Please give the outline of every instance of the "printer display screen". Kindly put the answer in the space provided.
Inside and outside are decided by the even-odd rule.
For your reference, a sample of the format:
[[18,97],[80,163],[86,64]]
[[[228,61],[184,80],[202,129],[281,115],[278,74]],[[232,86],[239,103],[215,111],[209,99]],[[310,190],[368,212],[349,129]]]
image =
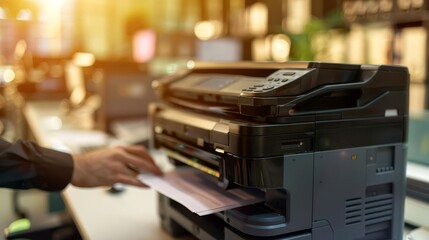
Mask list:
[[211,76],[213,77],[208,77],[204,79],[196,86],[199,88],[212,90],[213,89],[221,89],[234,82],[236,79],[235,77],[221,76]]

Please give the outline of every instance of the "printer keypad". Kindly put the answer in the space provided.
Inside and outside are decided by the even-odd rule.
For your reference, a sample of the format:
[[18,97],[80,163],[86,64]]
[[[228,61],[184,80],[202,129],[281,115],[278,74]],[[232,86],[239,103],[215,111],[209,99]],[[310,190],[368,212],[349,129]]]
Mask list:
[[243,92],[247,92],[249,93],[253,92],[257,93],[264,92],[275,89],[276,88],[282,85],[289,80],[287,79],[282,79],[275,78],[277,79],[269,79],[267,80],[269,81],[264,84],[255,84],[252,86],[247,87],[249,88],[242,89]]
[[257,83],[248,87],[244,89],[243,90],[244,93],[256,93],[267,92],[272,91],[285,85],[299,78],[308,72],[308,70],[298,70],[282,69],[284,70],[279,70],[275,72],[266,78],[266,80],[259,83]]
[[274,89],[281,83],[276,83],[278,84],[257,84],[251,87],[249,87],[245,89],[243,89],[243,91],[248,92],[263,92]]

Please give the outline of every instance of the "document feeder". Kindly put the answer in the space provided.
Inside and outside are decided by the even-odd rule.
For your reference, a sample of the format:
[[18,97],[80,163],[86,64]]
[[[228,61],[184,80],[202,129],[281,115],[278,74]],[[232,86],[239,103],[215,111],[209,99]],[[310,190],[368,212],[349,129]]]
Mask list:
[[191,69],[159,80],[154,85],[164,102],[151,105],[150,115],[152,123],[154,147],[164,148],[173,163],[190,165],[218,179],[218,185],[226,191],[237,186],[260,189],[265,195],[265,202],[202,217],[198,216],[172,200],[160,195],[159,210],[163,227],[175,236],[185,229],[201,239],[372,239],[402,239],[404,197],[405,193],[405,146],[408,115],[408,89],[409,75],[406,67],[386,65],[366,65],[313,62],[289,62],[285,63],[198,63]]

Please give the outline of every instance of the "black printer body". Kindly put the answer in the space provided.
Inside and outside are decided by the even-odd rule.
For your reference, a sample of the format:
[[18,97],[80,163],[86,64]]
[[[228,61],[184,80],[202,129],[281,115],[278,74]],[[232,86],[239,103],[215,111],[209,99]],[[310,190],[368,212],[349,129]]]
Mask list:
[[221,188],[245,187],[259,189],[265,196],[265,202],[221,212],[217,214],[200,217],[167,197],[160,195],[159,210],[164,228],[174,235],[185,229],[201,239],[288,239],[292,240],[327,239],[402,239],[405,186],[405,148],[408,114],[408,88],[409,76],[407,68],[398,66],[343,64],[315,62],[290,62],[286,63],[200,63],[187,71],[170,76],[154,83],[163,101],[151,106],[150,115],[152,123],[154,147],[163,147],[173,162],[192,166],[216,178]]

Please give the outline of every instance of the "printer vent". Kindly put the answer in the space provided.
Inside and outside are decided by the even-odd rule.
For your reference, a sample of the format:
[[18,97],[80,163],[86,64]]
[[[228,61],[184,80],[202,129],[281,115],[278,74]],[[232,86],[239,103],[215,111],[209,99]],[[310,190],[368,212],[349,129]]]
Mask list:
[[346,226],[349,225],[358,223],[362,222],[363,218],[362,214],[363,212],[363,200],[360,198],[352,198],[354,199],[350,199],[346,200],[345,205],[345,222]]
[[392,219],[393,209],[393,194],[382,194],[384,195],[379,195],[371,197],[367,197],[365,203],[365,219],[366,225],[377,223]]
[[374,196],[367,196],[365,203],[364,216],[365,214],[365,226],[366,236],[377,235],[386,237],[382,239],[388,239],[390,235],[391,227],[391,222],[393,218],[393,195],[394,194],[390,193],[383,194]]
[[369,196],[367,195],[365,199],[359,198],[353,198],[345,201],[345,225],[348,226],[360,223],[365,225],[365,239],[390,239],[391,233],[393,214],[393,193],[384,193],[377,195]]

